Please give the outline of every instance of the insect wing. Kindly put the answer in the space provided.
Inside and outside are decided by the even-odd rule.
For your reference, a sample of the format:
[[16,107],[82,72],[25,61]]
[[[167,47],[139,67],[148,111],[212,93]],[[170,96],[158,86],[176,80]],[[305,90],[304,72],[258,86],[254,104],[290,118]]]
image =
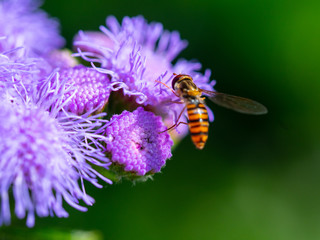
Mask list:
[[200,89],[204,94],[208,95],[208,98],[216,104],[223,107],[233,110],[240,113],[258,115],[265,114],[268,112],[266,107],[258,102],[255,101],[250,99],[232,95],[216,92]]

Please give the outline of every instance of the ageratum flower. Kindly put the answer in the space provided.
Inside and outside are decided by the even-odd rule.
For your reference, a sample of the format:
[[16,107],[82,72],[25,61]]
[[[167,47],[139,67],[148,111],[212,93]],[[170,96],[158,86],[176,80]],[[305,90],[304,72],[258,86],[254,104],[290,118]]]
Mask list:
[[38,8],[42,2],[41,0],[2,0],[0,3],[0,73],[1,81],[0,85],[11,83],[16,83],[21,81],[23,83],[16,86],[23,86],[28,90],[30,84],[34,84],[34,82],[42,79],[44,75],[49,75],[55,67],[70,67],[75,65],[70,53],[57,50],[64,45],[64,40],[59,34],[59,25],[58,21],[54,19],[50,19],[46,13]]
[[73,90],[65,94],[65,98],[68,99],[68,103],[64,108],[69,111],[78,115],[91,111],[99,106],[102,108],[107,102],[110,94],[110,80],[108,75],[97,71],[94,69],[90,68],[80,65],[72,68],[65,68],[60,71],[60,77],[63,81],[67,81],[68,84],[73,86]]
[[172,155],[171,150],[173,143],[168,133],[167,132],[159,133],[165,130],[166,128],[162,122],[161,117],[155,116],[153,112],[145,111],[141,106],[138,109],[132,112],[124,111],[119,115],[114,115],[111,119],[105,131],[105,135],[109,138],[106,142],[106,152],[110,154],[112,161],[115,166],[121,166],[125,172],[132,173],[132,176],[142,176],[159,172],[166,162]]
[[[35,67],[38,63],[38,59],[34,58],[16,57],[18,56],[17,52],[21,50],[21,48],[17,48],[6,51],[0,52],[0,100],[3,96],[5,99],[7,95],[12,95],[7,98],[13,98],[18,93],[24,95],[28,90],[29,83],[34,82],[34,81],[40,70]],[[4,37],[0,37],[0,43],[6,38]],[[18,84],[16,83],[23,83],[24,84]]]
[[[10,99],[15,98],[21,98],[28,99],[32,95],[36,93],[36,89],[39,83],[44,81],[51,68],[44,59],[40,58],[31,58],[26,56],[26,54],[21,55],[20,51],[24,48],[16,48],[0,53],[0,98],[6,98]],[[3,39],[5,38],[0,38],[0,43]]]
[[212,89],[212,86],[208,84],[210,74],[208,70],[204,76],[197,72],[201,67],[200,63],[193,61],[179,60],[174,66],[172,62],[181,51],[187,46],[187,42],[180,39],[179,33],[175,31],[171,33],[163,29],[162,23],[154,23],[148,24],[145,19],[141,16],[130,18],[125,16],[121,26],[115,18],[112,16],[107,18],[107,28],[102,26],[100,29],[105,35],[89,32],[80,32],[75,39],[75,46],[87,51],[81,54],[82,56],[95,57],[95,59],[87,59],[101,63],[101,71],[106,70],[115,72],[111,81],[125,83],[127,86],[125,93],[130,94],[137,95],[137,102],[145,105],[149,104],[154,105],[169,97],[168,96],[172,97],[172,93],[166,89],[159,90],[161,85],[154,81],[162,79],[167,84],[171,79],[173,73],[184,73],[193,76],[196,83],[199,87],[206,89]]
[[[73,115],[62,110],[67,101],[63,96],[73,88],[67,86],[65,81],[60,81],[58,73],[54,73],[35,88],[33,93],[23,94],[17,91],[25,87],[16,87],[17,93],[12,97],[8,94],[0,94],[0,192],[0,225],[10,223],[11,216],[9,200],[12,196],[15,204],[14,211],[16,216],[21,219],[27,215],[27,227],[33,227],[35,220],[35,215],[42,217],[50,216],[67,217],[68,214],[63,207],[63,201],[80,211],[86,211],[86,208],[79,204],[80,200],[89,205],[93,205],[94,199],[87,195],[84,188],[84,180],[88,181],[96,186],[102,187],[97,181],[99,177],[108,183],[112,182],[105,178],[92,168],[90,164],[96,165],[108,168],[110,161],[100,152],[102,147],[98,141],[106,139],[96,133],[102,131],[101,126],[102,120],[98,120],[103,114],[90,116],[93,110],[81,116]],[[6,91],[2,87],[1,92]]]
[[[135,101],[141,105],[147,106],[157,113],[165,117],[165,120],[169,126],[176,122],[178,116],[183,108],[183,104],[169,104],[179,99],[166,87],[154,80],[161,81],[171,87],[171,82],[173,73],[181,73],[191,75],[198,87],[208,90],[213,90],[214,80],[209,84],[210,70],[205,71],[204,75],[198,72],[201,68],[201,64],[195,61],[189,61],[181,59],[174,64],[173,61],[181,51],[187,46],[187,42],[180,39],[179,33],[175,31],[171,32],[164,30],[162,24],[156,22],[148,24],[146,20],[141,16],[131,18],[125,17],[120,25],[113,15],[106,20],[107,27],[100,27],[102,33],[92,32],[81,32],[76,36],[74,44],[79,52],[78,56],[82,56],[86,60],[101,65],[95,69],[101,72],[112,73],[111,83],[114,87],[114,91],[122,89],[124,95],[135,96]],[[187,128],[184,124],[178,127],[183,133],[187,133]],[[210,111],[210,119],[213,120],[213,116]],[[187,121],[183,116],[181,121]]]
[[[64,44],[64,39],[59,34],[59,23],[54,19],[50,19],[46,13],[38,8],[41,3],[39,0],[2,0],[0,3],[0,36],[5,36],[6,40],[0,42],[0,52],[23,46],[25,51],[32,56],[40,56],[45,57],[53,50],[62,47]],[[21,52],[16,52],[21,54]]]

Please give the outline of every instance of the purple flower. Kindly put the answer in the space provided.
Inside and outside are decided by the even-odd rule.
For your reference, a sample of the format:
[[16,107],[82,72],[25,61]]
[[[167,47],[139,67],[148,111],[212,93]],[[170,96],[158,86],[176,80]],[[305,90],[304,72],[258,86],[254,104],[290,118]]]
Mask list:
[[[181,59],[174,64],[172,62],[181,51],[187,46],[187,42],[180,39],[179,33],[175,31],[171,32],[164,30],[162,24],[156,22],[148,24],[146,20],[141,16],[131,18],[125,17],[120,25],[112,15],[106,19],[107,27],[100,27],[102,33],[86,32],[80,32],[75,38],[74,46],[78,49],[79,53],[77,55],[82,57],[86,60],[99,65],[96,70],[110,74],[112,86],[110,90],[115,91],[122,89],[124,95],[131,96],[135,96],[135,100],[138,104],[150,107],[155,112],[163,116],[169,127],[176,122],[178,116],[183,108],[183,104],[167,104],[178,100],[171,90],[154,80],[161,81],[171,87],[173,73],[181,73],[191,75],[198,87],[208,90],[213,90],[214,80],[209,84],[210,72],[208,69],[203,75],[197,71],[201,69],[201,64],[195,61],[189,61]],[[181,137],[188,131],[186,126],[181,124],[178,131],[184,133]],[[181,121],[187,121],[183,115]],[[213,121],[213,116],[210,111],[210,117]]]
[[6,40],[0,42],[0,52],[18,47],[24,46],[24,50],[31,56],[45,56],[53,50],[62,47],[64,44],[64,39],[59,34],[59,25],[56,19],[50,19],[44,11],[37,9],[42,1],[32,0],[4,0],[0,2],[0,36],[5,36]]
[[[37,92],[35,90],[40,82],[45,80],[48,74],[52,71],[52,67],[42,58],[31,58],[24,55],[20,55],[21,48],[17,48],[0,53],[0,97],[9,98],[22,98],[26,99],[31,98],[29,97]],[[0,43],[1,41],[4,39],[0,39]]]
[[130,172],[134,175],[142,176],[159,172],[166,162],[172,155],[171,150],[173,143],[168,133],[167,132],[159,133],[166,129],[159,116],[155,116],[152,112],[146,111],[140,106],[138,109],[132,112],[125,111],[118,115],[114,115],[111,119],[105,131],[105,135],[109,138],[106,142],[106,150],[111,156],[112,162],[116,165],[123,166],[123,171]]
[[[12,97],[16,96],[18,91],[20,94],[24,94],[27,90],[29,83],[33,81],[35,77],[40,71],[35,67],[39,61],[34,58],[17,57],[17,52],[21,50],[21,48],[17,48],[11,50],[5,51],[0,53],[0,99],[6,95],[11,94],[11,98]],[[0,44],[4,39],[5,38],[0,38]],[[24,82],[24,84],[17,84],[21,82]],[[18,87],[20,89],[17,91]],[[20,88],[23,86],[23,89]]]
[[[65,94],[65,98],[69,101],[65,108],[65,109],[78,115],[91,111],[100,107],[100,109],[107,103],[110,93],[110,80],[108,76],[93,69],[80,65],[73,68],[66,68],[62,69],[59,73],[62,80],[73,86],[73,90]],[[71,99],[68,98],[72,95]]]
[[[63,209],[63,200],[76,209],[82,211],[86,211],[85,207],[79,205],[79,199],[89,206],[95,201],[85,193],[83,180],[86,180],[98,187],[102,187],[97,181],[97,176],[108,183],[112,182],[105,178],[92,168],[90,164],[108,168],[110,162],[101,151],[102,145],[98,142],[106,139],[97,133],[102,131],[101,125],[104,121],[99,119],[103,114],[90,116],[93,111],[81,116],[74,115],[63,111],[63,107],[67,102],[64,98],[65,94],[72,90],[66,85],[66,81],[60,81],[57,72],[53,74],[28,93],[23,94],[18,91],[26,87],[14,87],[16,94],[11,96],[12,90],[3,95],[6,89],[1,88],[0,111],[0,209],[0,225],[10,223],[11,216],[9,202],[11,187],[15,206],[15,215],[19,218],[24,218],[27,214],[27,226],[33,227],[36,213],[39,217],[54,216],[67,217],[68,213]],[[22,84],[22,81],[15,84]]]
[[75,47],[86,50],[86,52],[79,54],[84,57],[93,57],[97,59],[87,59],[101,63],[100,72],[105,70],[114,72],[112,82],[117,82],[124,83],[127,87],[124,92],[129,95],[136,95],[138,103],[146,105],[156,105],[165,100],[172,97],[172,92],[155,82],[155,80],[163,80],[166,84],[171,80],[173,73],[185,73],[193,76],[196,82],[200,87],[212,89],[208,83],[210,74],[208,72],[204,77],[196,71],[201,68],[201,64],[193,61],[179,60],[174,66],[172,62],[180,52],[187,46],[187,42],[180,39],[179,33],[175,31],[171,33],[163,29],[162,23],[154,23],[148,24],[144,18],[140,16],[131,18],[125,16],[121,26],[113,16],[107,18],[107,24],[108,28],[104,27],[99,28],[105,34],[104,38],[101,34],[89,32],[80,32],[75,41]]

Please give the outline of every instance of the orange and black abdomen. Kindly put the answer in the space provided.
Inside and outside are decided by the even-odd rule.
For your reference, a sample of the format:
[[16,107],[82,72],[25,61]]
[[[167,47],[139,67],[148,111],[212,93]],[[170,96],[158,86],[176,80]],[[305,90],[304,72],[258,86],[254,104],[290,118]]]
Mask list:
[[209,125],[208,118],[208,113],[206,108],[205,105],[200,102],[195,101],[197,102],[193,103],[187,103],[187,105],[188,123],[192,141],[198,149],[203,149],[208,137],[208,129]]

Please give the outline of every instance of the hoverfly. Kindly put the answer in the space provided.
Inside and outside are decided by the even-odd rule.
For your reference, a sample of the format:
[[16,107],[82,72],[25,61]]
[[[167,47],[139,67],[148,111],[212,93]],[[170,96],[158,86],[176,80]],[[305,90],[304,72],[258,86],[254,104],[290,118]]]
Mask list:
[[[175,95],[181,99],[181,103],[185,103],[185,106],[181,112],[175,124],[166,130],[167,131],[177,127],[181,123],[188,125],[192,141],[198,149],[203,149],[207,140],[208,136],[209,121],[208,120],[208,113],[204,101],[205,97],[202,97],[203,92],[208,98],[216,104],[240,113],[256,115],[267,114],[267,108],[263,105],[253,100],[246,98],[213,91],[210,91],[198,88],[194,82],[191,76],[184,74],[174,74],[175,76],[172,81],[172,89],[165,84],[160,82],[170,89]],[[182,114],[187,108],[188,123],[178,122]]]

